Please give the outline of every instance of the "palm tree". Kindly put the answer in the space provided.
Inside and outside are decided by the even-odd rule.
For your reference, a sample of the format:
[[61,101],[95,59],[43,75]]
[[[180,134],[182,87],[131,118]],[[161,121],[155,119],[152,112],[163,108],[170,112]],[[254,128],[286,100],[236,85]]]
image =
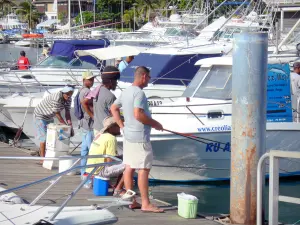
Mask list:
[[0,0],[0,6],[2,14],[3,16],[4,14],[4,8],[15,6],[15,4],[10,0]]
[[23,20],[29,24],[30,29],[37,23],[41,15],[36,9],[36,7],[32,4],[30,0],[27,0],[23,2],[19,5],[20,8],[16,10],[16,13],[19,15],[21,15]]

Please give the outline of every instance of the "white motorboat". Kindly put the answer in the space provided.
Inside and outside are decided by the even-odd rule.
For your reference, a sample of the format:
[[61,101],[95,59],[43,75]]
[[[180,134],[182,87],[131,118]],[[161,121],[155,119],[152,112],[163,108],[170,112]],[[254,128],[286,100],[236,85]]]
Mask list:
[[31,41],[29,40],[22,40],[15,42],[15,46],[24,47],[30,47],[31,43]]
[[0,19],[0,28],[3,29],[28,29],[28,25],[27,23],[23,23],[19,20],[17,15],[13,13],[7,14],[4,18]]
[[[230,163],[231,115],[232,111],[231,102],[231,77],[232,57],[221,57],[199,60],[196,64],[202,66],[182,96],[190,98],[188,102],[183,98],[172,103],[164,104],[163,107],[153,107],[152,112],[153,118],[162,122],[165,128],[174,131],[186,134],[190,134],[204,139],[192,140],[178,135],[153,132],[151,139],[153,147],[156,166],[151,171],[151,178],[156,180],[169,181],[208,181],[225,180],[230,178]],[[291,151],[299,151],[300,143],[298,137],[300,134],[300,125],[292,113],[292,108],[296,107],[291,105],[291,99],[284,99],[284,95],[276,98],[276,104],[270,100],[269,104],[274,104],[268,108],[267,121],[267,128],[266,151],[271,149]],[[287,160],[280,161],[280,171],[281,175],[286,176],[300,174],[300,162]],[[284,68],[288,68],[285,75],[289,76],[289,65],[283,63],[292,60],[296,60],[296,57],[277,60],[269,58],[269,76],[272,71],[272,65],[279,65]],[[284,83],[284,89],[290,93],[290,83]],[[285,106],[281,109],[285,111],[281,114],[276,111],[280,104]],[[290,96],[293,100],[296,96]]]
[[[192,81],[185,91],[183,97],[169,103],[163,103],[159,106],[151,108],[153,118],[161,122],[166,129],[186,134],[190,134],[202,138],[199,142],[171,133],[152,130],[151,138],[154,154],[154,166],[151,172],[150,179],[157,181],[171,181],[182,182],[227,180],[230,176],[230,147],[231,125],[231,70],[232,62],[230,57],[220,57],[200,60],[197,64],[202,66]],[[300,135],[300,124],[289,120],[290,118],[284,118],[278,122],[267,122],[267,150],[272,149],[298,151],[300,146],[300,142],[297,137]],[[34,129],[32,125],[32,114],[34,107],[40,100],[33,98],[31,102],[29,97],[19,97],[7,100],[11,102],[3,107],[8,111],[15,122],[22,124],[25,120],[24,133],[34,140]],[[300,164],[284,160],[280,165],[281,173],[286,176],[291,175],[300,174]],[[72,140],[75,145],[81,141],[79,132],[74,132],[78,134]],[[290,58],[281,58],[278,62],[290,61],[295,60],[297,56]],[[28,109],[26,119],[24,116],[24,108]],[[122,142],[121,136],[117,141]]]

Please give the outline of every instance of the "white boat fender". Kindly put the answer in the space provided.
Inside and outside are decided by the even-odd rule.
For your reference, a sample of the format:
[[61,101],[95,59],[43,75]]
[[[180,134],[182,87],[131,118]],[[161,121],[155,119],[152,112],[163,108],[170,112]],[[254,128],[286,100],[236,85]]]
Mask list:
[[[12,193],[5,194],[0,196],[0,201],[3,202],[14,204],[24,204],[24,202],[22,198],[21,198],[17,195],[15,193],[11,192]],[[5,189],[1,187],[0,186],[0,191],[2,191],[7,190]]]

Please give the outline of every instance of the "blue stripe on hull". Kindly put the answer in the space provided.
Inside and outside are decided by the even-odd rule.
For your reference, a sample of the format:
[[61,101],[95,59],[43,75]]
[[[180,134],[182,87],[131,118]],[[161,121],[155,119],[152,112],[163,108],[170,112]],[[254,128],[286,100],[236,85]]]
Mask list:
[[[210,178],[198,180],[173,180],[175,181],[169,180],[161,180],[157,179],[149,178],[149,182],[156,183],[197,183],[214,182],[228,181],[231,179],[229,178]],[[300,171],[295,171],[297,172],[283,173],[279,173],[279,177],[291,177],[300,176]],[[266,178],[269,178],[269,174],[268,175],[267,173]]]

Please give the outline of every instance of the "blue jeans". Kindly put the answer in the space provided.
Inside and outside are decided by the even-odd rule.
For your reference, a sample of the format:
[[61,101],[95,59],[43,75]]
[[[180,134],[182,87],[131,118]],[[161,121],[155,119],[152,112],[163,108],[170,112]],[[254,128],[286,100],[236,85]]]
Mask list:
[[[81,152],[81,156],[87,156],[94,137],[93,130],[85,131],[87,130],[82,130],[82,137]],[[85,166],[87,162],[87,160],[86,158],[81,160],[81,166]],[[82,176],[85,172],[85,168],[82,168],[81,170],[81,174]]]

